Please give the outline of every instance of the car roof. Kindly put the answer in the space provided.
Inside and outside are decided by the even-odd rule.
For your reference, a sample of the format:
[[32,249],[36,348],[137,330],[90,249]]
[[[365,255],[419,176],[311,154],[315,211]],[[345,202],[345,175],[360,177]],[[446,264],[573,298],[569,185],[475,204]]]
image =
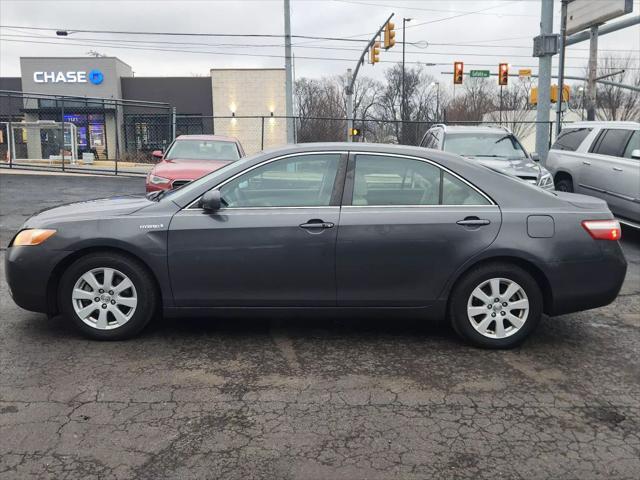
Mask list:
[[596,127],[619,128],[623,128],[640,129],[640,123],[631,121],[579,121],[565,124],[565,128],[591,128]]
[[434,127],[439,127],[444,128],[445,133],[493,133],[491,134],[500,133],[511,133],[509,129],[503,126],[495,125],[439,125]]
[[201,135],[179,135],[175,140],[200,140],[215,141],[238,142],[238,139],[234,137],[230,137],[218,135],[205,135],[199,134]]

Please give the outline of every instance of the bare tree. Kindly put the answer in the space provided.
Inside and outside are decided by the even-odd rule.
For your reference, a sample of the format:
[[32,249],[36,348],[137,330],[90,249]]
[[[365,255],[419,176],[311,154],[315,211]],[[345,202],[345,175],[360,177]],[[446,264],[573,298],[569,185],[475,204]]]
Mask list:
[[485,115],[484,118],[492,122],[499,123],[509,128],[517,137],[522,138],[529,136],[535,128],[532,106],[529,101],[531,87],[531,83],[529,79],[519,79],[510,83],[507,87],[503,87],[502,92],[497,91],[496,107],[498,107],[498,111],[494,110]]
[[[637,120],[640,116],[640,93],[612,85],[598,84],[596,96],[596,100],[597,114],[598,118],[605,120]],[[630,56],[626,57],[616,57],[609,54],[599,61],[598,76],[608,75],[617,72],[624,71],[606,79],[610,81],[623,84],[631,84],[636,86],[640,86],[640,76],[637,71],[632,69],[637,66],[637,61]],[[633,74],[630,72],[637,72]]]
[[481,121],[484,115],[496,109],[497,91],[497,87],[490,79],[480,78],[466,78],[461,93],[456,92],[455,97],[450,100],[446,108],[447,116],[447,121],[470,121],[472,122]]
[[386,84],[381,93],[376,111],[378,117],[387,120],[380,123],[377,136],[380,141],[393,141],[406,144],[417,144],[426,130],[436,118],[436,100],[437,92],[434,86],[434,78],[427,73],[424,66],[418,66],[405,69],[405,101],[404,116],[402,110],[402,64],[397,64],[386,71]]

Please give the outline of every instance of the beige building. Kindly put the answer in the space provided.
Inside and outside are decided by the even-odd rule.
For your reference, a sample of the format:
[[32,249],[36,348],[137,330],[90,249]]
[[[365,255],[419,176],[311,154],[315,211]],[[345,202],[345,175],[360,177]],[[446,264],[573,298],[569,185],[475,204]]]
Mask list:
[[[239,139],[248,155],[262,150],[286,144],[286,119],[281,117],[285,116],[285,69],[211,69],[213,112],[214,117],[229,117],[227,118],[215,118],[214,130],[215,134],[235,137]],[[264,119],[258,117],[264,115]]]

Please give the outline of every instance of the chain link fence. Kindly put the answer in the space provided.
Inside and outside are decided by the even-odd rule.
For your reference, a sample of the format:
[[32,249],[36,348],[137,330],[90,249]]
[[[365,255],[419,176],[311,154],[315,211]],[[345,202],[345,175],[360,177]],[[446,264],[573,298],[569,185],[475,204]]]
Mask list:
[[[165,151],[177,135],[216,135],[239,138],[247,155],[287,144],[287,116],[210,116],[177,114],[170,104],[128,100],[43,95],[18,92],[0,91],[0,165],[6,167],[33,168],[100,173],[145,175],[158,160],[151,154],[156,150]],[[365,142],[419,145],[425,133],[436,122],[375,119],[354,119],[358,134],[351,139],[355,142]],[[347,140],[347,122],[345,118],[293,117],[291,122],[295,143],[324,142],[339,142]],[[515,133],[529,150],[534,150],[536,121],[502,123]],[[469,122],[455,121],[447,125],[495,125],[497,122]],[[549,145],[552,141],[553,122],[549,122]]]

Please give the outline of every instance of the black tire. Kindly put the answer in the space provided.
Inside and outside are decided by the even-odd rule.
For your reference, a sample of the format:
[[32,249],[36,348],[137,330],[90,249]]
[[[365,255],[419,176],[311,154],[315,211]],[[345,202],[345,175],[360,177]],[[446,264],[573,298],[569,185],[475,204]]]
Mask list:
[[[458,281],[451,294],[449,304],[449,313],[452,326],[458,335],[472,345],[483,348],[498,349],[509,349],[521,344],[536,328],[540,320],[543,309],[543,297],[539,286],[535,279],[525,270],[514,264],[500,262],[482,265],[469,271]],[[522,327],[510,336],[503,338],[490,338],[478,332],[473,326],[467,312],[467,304],[474,289],[486,281],[493,278],[501,278],[513,281],[522,287],[529,301],[529,313]]]
[[555,184],[555,189],[558,191],[572,193],[574,192],[573,183],[571,178],[564,177],[564,178],[559,179]]
[[[121,340],[133,337],[142,331],[157,311],[158,301],[158,295],[153,277],[146,267],[134,258],[119,253],[106,251],[88,254],[76,260],[66,269],[61,278],[58,291],[58,298],[59,306],[64,318],[72,322],[83,335],[89,338],[99,340]],[[107,330],[101,330],[87,324],[79,317],[74,308],[72,298],[72,293],[75,285],[79,278],[87,272],[98,268],[111,268],[120,271],[129,278],[135,287],[137,298],[137,304],[133,314],[129,320],[121,326]]]

